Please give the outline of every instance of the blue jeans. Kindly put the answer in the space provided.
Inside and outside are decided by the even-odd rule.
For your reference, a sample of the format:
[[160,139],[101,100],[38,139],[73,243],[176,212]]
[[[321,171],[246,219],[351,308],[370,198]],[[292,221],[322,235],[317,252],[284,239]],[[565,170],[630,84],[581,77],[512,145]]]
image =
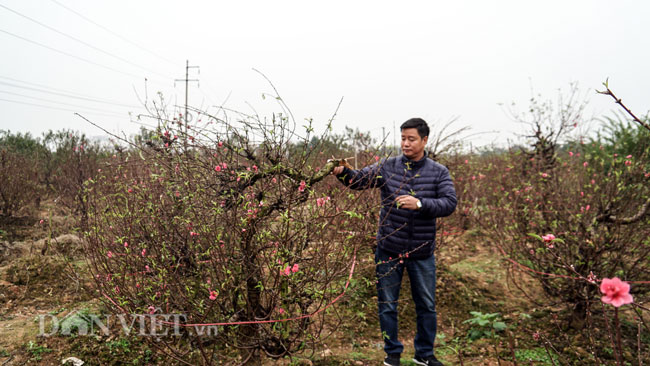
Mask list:
[[[398,322],[397,315],[398,301],[404,268],[406,268],[411,284],[411,290],[417,317],[417,331],[414,341],[415,355],[426,358],[434,354],[433,350],[437,327],[437,317],[435,307],[436,268],[434,255],[425,259],[419,259],[395,258],[395,254],[389,254],[378,247],[375,254],[378,296],[379,321],[385,345],[383,350],[388,354],[402,353],[403,345],[398,339]],[[392,260],[388,258],[392,256]]]

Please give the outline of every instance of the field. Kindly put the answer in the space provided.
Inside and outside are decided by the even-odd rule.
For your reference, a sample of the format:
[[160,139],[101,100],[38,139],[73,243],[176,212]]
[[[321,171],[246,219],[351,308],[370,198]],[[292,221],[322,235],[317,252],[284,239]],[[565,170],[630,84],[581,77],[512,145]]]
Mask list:
[[[395,151],[350,128],[347,136],[327,133],[315,137],[309,124],[301,136],[286,117],[232,122],[206,115],[202,125],[184,126],[181,117],[158,116],[161,126],[105,147],[74,131],[52,132],[39,138],[3,131],[0,140],[0,204],[0,365],[57,364],[72,356],[90,365],[211,364],[360,365],[380,364],[384,356],[378,322],[373,253],[380,201],[377,190],[350,190],[328,173],[344,161],[329,156],[350,156],[356,149],[359,165],[382,164]],[[600,134],[578,135],[580,108],[562,105],[557,113],[547,104],[533,104],[528,118],[531,136],[521,144],[507,149],[468,150],[457,140],[436,136],[428,155],[450,168],[458,198],[455,214],[437,220],[437,356],[448,365],[641,365],[650,363],[650,315],[647,303],[650,275],[650,132],[644,119],[628,120],[622,116],[609,118]],[[406,279],[399,299],[400,335],[406,347],[401,364],[412,365],[415,312]],[[125,319],[137,327],[125,332]]]

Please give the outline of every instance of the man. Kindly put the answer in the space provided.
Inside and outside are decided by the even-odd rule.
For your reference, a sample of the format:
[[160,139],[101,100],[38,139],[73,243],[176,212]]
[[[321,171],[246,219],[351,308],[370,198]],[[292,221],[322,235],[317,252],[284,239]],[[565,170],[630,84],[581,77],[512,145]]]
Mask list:
[[384,159],[375,164],[359,170],[353,170],[343,166],[336,167],[333,172],[343,183],[353,189],[380,188],[382,205],[380,215],[375,256],[378,296],[379,320],[385,344],[384,349],[387,355],[383,365],[392,366],[399,365],[403,346],[398,339],[397,306],[403,273],[406,268],[411,284],[411,290],[417,316],[417,332],[414,340],[415,354],[413,361],[418,365],[433,366],[444,365],[433,355],[437,324],[435,305],[435,290],[436,282],[434,250],[435,246],[436,218],[450,215],[455,209],[457,202],[454,186],[447,168],[426,157],[425,148],[428,140],[429,128],[426,122],[420,118],[413,118],[401,124],[401,156]]

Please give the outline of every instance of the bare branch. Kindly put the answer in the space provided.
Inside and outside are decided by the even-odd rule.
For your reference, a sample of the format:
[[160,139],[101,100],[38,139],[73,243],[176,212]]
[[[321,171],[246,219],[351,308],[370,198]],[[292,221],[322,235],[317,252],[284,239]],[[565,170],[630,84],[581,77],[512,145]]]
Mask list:
[[623,104],[621,99],[615,96],[615,95],[608,86],[608,81],[604,81],[603,84],[607,90],[603,91],[597,91],[597,93],[611,96],[615,101],[615,103],[620,105],[633,119],[635,121],[645,128],[649,130],[650,132],[650,125],[647,123],[638,118],[628,107]]
[[640,220],[647,214],[650,207],[650,199],[648,199],[641,207],[639,211],[634,215],[630,217],[620,218],[616,216],[611,215],[607,214],[602,214],[597,217],[595,221],[602,222],[609,222],[624,225],[632,224]]

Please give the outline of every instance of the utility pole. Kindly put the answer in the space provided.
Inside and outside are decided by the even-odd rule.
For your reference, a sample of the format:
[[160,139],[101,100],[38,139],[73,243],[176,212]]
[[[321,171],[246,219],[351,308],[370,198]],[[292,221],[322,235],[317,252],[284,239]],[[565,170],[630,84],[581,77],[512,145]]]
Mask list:
[[396,137],[396,128],[395,121],[393,121],[393,149],[392,149],[395,155],[397,155],[398,151],[397,152]]
[[386,147],[387,145],[385,128],[386,127],[382,126],[382,144],[381,142],[382,150],[382,155],[385,155],[386,151]]
[[[191,80],[192,82],[196,81],[198,86],[199,79],[189,79],[189,68],[195,68],[199,69],[199,66],[189,66],[189,60],[186,60],[186,74],[185,79],[175,79],[175,81],[185,81],[185,106],[184,123],[185,127],[184,146],[185,151],[187,151],[188,126],[189,121],[188,120],[188,85]],[[200,71],[197,72],[200,74]]]

